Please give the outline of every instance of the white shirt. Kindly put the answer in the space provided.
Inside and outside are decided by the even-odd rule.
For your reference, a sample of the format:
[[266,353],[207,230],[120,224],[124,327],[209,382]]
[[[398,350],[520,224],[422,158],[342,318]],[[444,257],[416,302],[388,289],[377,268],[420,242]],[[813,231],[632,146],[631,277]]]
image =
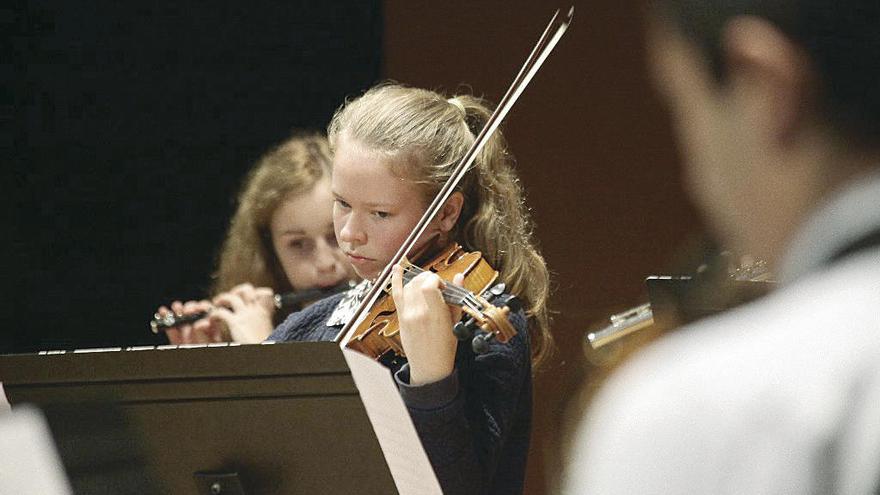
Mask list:
[[877,490],[880,479],[880,248],[870,248],[828,265],[828,260],[845,245],[880,226],[880,174],[850,188],[817,209],[797,235],[783,266],[784,287],[759,301],[680,330],[656,343],[613,376],[601,393],[575,441],[565,483],[566,493],[610,494],[699,493],[724,494],[807,494],[814,493],[869,494]]

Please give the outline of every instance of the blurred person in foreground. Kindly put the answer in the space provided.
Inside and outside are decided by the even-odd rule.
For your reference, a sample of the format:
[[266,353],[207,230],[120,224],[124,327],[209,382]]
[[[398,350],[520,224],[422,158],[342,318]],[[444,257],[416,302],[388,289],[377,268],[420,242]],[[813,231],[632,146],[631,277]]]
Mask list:
[[725,246],[766,259],[782,281],[779,290],[753,303],[693,325],[660,340],[617,373],[598,396],[575,441],[564,485],[568,493],[613,494],[693,493],[731,494],[780,493],[877,493],[880,476],[880,1],[870,0],[654,0],[648,12],[648,51],[655,84],[668,105],[680,142],[689,192]]

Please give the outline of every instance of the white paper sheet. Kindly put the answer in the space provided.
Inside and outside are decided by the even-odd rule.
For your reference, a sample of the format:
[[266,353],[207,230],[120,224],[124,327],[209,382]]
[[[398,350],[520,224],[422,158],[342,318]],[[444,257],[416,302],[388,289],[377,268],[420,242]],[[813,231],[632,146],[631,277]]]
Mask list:
[[37,409],[26,407],[17,407],[14,411],[0,413],[0,494],[70,495],[73,493],[67,480],[48,427],[41,413]]
[[343,348],[342,350],[391,473],[400,495],[442,495],[442,491],[405,406],[389,370],[379,363],[357,352]]
[[0,382],[0,414],[7,411],[11,410],[11,406],[5,393],[2,382]]

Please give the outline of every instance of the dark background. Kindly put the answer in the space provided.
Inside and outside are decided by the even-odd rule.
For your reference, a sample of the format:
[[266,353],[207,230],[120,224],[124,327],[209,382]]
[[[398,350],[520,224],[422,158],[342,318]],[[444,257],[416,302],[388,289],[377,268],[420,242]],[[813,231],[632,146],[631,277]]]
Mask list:
[[3,13],[5,91],[12,124],[2,143],[11,181],[6,181],[6,196],[11,202],[11,277],[6,277],[11,312],[4,312],[2,352],[155,342],[146,325],[156,307],[173,299],[203,297],[218,248],[234,206],[233,197],[243,176],[257,157],[295,128],[323,129],[345,96],[357,93],[380,78],[382,11],[380,1],[178,2],[157,6],[115,1],[73,2],[55,0],[24,2]]
[[[556,5],[524,0],[375,1],[293,2],[228,7],[206,4],[152,10],[106,2],[90,6],[30,2],[0,18],[9,24],[10,78],[11,135],[0,144],[10,151],[6,195],[11,200],[10,311],[2,312],[5,349],[59,348],[151,342],[146,323],[157,305],[173,299],[201,296],[233,205],[232,194],[255,158],[294,127],[323,127],[342,99],[384,78],[451,92],[464,85],[497,103],[544,28]],[[584,361],[583,337],[610,315],[644,301],[643,277],[666,272],[686,241],[702,229],[684,191],[668,119],[650,85],[645,62],[640,0],[577,0],[573,25],[504,123],[537,226],[537,235],[554,278],[556,356],[535,378],[535,412],[526,493],[550,493],[565,460],[563,414],[592,370]]]

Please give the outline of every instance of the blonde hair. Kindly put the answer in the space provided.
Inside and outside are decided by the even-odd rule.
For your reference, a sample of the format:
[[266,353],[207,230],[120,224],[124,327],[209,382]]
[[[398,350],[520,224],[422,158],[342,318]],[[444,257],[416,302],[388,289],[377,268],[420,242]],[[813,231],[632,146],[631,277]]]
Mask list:
[[[392,161],[404,164],[405,170],[392,170],[395,174],[425,186],[426,197],[433,197],[450,176],[454,168],[474,142],[475,137],[492,113],[483,99],[468,95],[459,95],[449,99],[436,92],[393,84],[382,84],[369,90],[362,96],[346,103],[337,110],[328,128],[328,136],[332,150],[343,135],[390,157],[406,156],[413,159]],[[506,142],[500,131],[496,131],[475,160],[473,168],[457,187],[465,199],[462,212],[451,236],[468,251],[480,251],[490,264],[497,270],[508,291],[521,299],[528,318],[532,345],[532,358],[536,367],[546,360],[552,348],[552,340],[547,302],[549,295],[549,274],[544,261],[533,239],[533,225],[523,201],[523,191],[513,167],[514,159],[508,152]]]
[[269,225],[273,214],[283,203],[291,198],[310,191],[319,180],[330,175],[331,165],[329,148],[326,138],[319,134],[301,133],[294,135],[262,156],[248,175],[238,196],[238,208],[231,220],[229,229],[218,258],[218,267],[213,277],[212,294],[224,292],[239,284],[248,282],[256,286],[270,287],[277,293],[290,292],[292,288],[273,247]]

